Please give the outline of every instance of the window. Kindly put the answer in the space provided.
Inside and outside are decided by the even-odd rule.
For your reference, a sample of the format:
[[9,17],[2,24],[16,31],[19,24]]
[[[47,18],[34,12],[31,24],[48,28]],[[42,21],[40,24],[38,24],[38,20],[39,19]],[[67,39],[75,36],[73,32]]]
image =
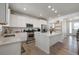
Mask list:
[[70,22],[69,25],[69,33],[72,33],[72,22]]
[[79,29],[79,22],[75,22],[74,25],[74,29]]

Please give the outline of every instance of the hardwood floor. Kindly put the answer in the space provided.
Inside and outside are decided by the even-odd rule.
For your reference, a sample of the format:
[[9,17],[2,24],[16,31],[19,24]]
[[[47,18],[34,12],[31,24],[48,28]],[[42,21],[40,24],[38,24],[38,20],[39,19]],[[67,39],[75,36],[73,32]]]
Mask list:
[[[64,39],[63,43],[59,42],[58,42],[54,45],[50,47],[50,55],[77,55],[78,54],[78,50],[79,42],[77,42],[77,40],[75,36],[68,36]],[[22,54],[29,55],[48,55],[46,53],[41,50],[37,47],[35,45],[35,41],[33,41],[33,42],[29,44],[23,43],[23,45],[25,52]],[[77,45],[78,43],[78,47]]]
[[24,48],[25,52],[21,55],[46,55],[46,53],[41,50],[37,47],[35,45],[35,41],[31,42],[30,44],[24,43],[22,44]]
[[69,36],[66,38],[65,39],[63,42],[64,43],[59,42],[54,45],[50,47],[50,54],[57,55],[77,55],[78,54],[77,41],[76,37],[74,36]]

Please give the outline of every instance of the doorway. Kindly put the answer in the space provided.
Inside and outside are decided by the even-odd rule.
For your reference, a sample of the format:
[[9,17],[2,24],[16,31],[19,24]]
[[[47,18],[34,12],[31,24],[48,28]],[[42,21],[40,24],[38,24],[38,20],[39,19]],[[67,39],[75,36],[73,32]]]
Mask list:
[[79,22],[77,21],[69,21],[69,35],[73,35],[76,36],[77,31],[79,28]]

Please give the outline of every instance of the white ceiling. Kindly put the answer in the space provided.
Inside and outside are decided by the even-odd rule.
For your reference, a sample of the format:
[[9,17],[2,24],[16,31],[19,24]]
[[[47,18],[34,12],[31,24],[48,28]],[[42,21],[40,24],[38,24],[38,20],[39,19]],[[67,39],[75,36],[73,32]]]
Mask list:
[[[42,17],[46,19],[48,19],[50,17],[57,17],[59,14],[61,16],[73,13],[79,12],[79,3],[10,3],[9,6],[10,4],[10,9],[16,11],[26,14],[32,15],[38,17]],[[55,10],[59,11],[57,12],[59,13],[56,13],[50,9],[49,10],[48,5],[50,5],[55,8]],[[24,8],[28,9],[24,11]],[[42,15],[43,16],[40,16],[40,12]]]

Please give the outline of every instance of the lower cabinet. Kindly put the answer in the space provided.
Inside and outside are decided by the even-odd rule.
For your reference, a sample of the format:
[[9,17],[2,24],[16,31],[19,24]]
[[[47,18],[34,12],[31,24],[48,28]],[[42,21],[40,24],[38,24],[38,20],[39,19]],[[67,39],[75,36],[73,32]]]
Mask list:
[[0,46],[0,55],[21,55],[21,43],[20,42],[16,42],[14,43],[3,45]]

